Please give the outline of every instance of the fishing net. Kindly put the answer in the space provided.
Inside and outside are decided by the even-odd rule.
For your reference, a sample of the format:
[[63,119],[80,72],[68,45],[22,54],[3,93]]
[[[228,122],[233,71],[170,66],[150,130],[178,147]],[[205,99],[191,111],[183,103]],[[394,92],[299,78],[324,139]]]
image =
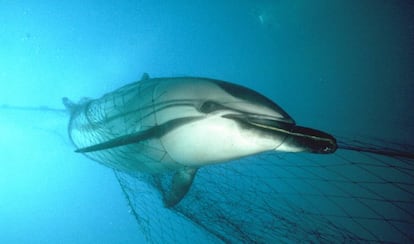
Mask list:
[[[305,153],[270,153],[258,155],[227,163],[208,166],[199,169],[191,189],[181,202],[172,208],[164,208],[162,197],[170,188],[172,173],[160,175],[115,173],[139,230],[145,237],[148,243],[265,243],[318,242],[392,242],[409,243],[414,242],[414,160],[409,152],[414,152],[414,147],[406,144],[397,144],[378,139],[337,137],[341,148],[353,148],[353,150],[338,149],[334,154],[320,155]],[[62,112],[43,108],[30,108],[2,106],[3,110],[43,111]],[[49,122],[38,123],[40,127],[54,128],[53,120],[47,119],[42,115],[36,120]],[[26,123],[33,124],[33,116],[31,121]],[[61,124],[62,120],[55,122]]]
[[383,154],[343,150],[339,149],[334,155],[318,155],[303,153],[271,153],[258,155],[224,164],[220,164],[201,168],[198,172],[190,191],[180,203],[172,208],[164,208],[162,201],[162,197],[170,186],[171,174],[151,176],[145,174],[132,176],[121,172],[114,172],[141,231],[149,243],[263,243],[298,242],[414,242],[414,159],[396,156],[390,152],[394,150],[412,152],[414,148],[382,141],[364,138],[364,143],[360,140],[340,138],[342,147],[352,146],[374,149]]

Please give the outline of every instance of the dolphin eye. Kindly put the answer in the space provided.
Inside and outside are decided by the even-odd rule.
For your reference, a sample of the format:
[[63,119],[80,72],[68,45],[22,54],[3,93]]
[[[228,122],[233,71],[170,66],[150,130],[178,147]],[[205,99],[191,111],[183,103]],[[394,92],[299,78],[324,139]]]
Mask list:
[[199,111],[203,113],[210,113],[214,111],[218,110],[223,107],[222,106],[215,102],[211,101],[207,101],[205,102],[200,106]]

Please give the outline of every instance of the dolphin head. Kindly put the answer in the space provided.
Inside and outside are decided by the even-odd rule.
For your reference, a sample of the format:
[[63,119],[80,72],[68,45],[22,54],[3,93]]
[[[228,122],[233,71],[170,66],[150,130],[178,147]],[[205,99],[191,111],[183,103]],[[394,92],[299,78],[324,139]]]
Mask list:
[[255,91],[245,87],[231,83],[221,81],[206,79],[189,78],[185,79],[181,78],[178,83],[174,82],[168,83],[160,88],[154,95],[158,94],[160,103],[165,104],[169,101],[175,101],[175,105],[162,110],[157,116],[161,122],[184,116],[195,118],[191,121],[175,128],[164,135],[162,139],[164,146],[173,159],[186,165],[198,166],[211,163],[217,163],[267,151],[331,153],[336,150],[336,141],[331,135],[313,129],[297,126],[294,120],[278,105],[266,97]]

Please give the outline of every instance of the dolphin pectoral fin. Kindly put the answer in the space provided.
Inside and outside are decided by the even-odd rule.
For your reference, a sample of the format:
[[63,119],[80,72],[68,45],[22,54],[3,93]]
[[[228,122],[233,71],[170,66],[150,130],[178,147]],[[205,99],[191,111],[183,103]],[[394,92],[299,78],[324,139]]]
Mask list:
[[167,193],[164,197],[164,203],[166,207],[172,207],[181,201],[181,200],[186,194],[189,190],[196,174],[197,170],[196,168],[183,168],[185,169],[178,170],[174,175],[172,181],[172,186],[170,192]]
[[74,151],[76,152],[83,153],[97,151],[113,148],[130,144],[137,143],[140,141],[147,139],[153,135],[153,131],[151,130],[146,130],[148,131],[139,132],[130,134],[123,136],[118,137],[104,142],[86,147],[80,148]]

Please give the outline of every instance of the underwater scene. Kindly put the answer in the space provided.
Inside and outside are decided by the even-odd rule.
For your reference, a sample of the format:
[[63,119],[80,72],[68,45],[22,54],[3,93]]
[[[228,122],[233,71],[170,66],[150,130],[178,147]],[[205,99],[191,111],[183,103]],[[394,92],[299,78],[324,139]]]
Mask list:
[[74,1],[0,1],[0,243],[414,243],[414,2],[407,0],[388,1],[378,0],[342,1],[314,0],[203,1],[163,0]]

